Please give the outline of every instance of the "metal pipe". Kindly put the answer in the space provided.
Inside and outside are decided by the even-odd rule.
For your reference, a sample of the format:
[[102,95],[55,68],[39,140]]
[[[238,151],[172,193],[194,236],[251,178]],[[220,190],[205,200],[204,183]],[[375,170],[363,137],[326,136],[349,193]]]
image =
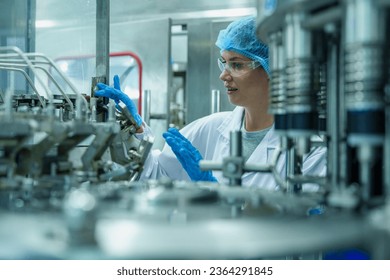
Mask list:
[[[45,103],[44,99],[40,96],[38,91],[35,86],[34,83],[25,71],[19,68],[9,67],[4,67],[0,65],[0,69],[4,70],[8,70],[20,72],[22,73],[33,90],[36,93],[37,97],[43,108],[45,107]],[[13,92],[12,93],[13,95]]]
[[242,138],[241,131],[232,131],[230,134],[230,156],[237,157],[241,157],[242,155]]
[[[241,186],[242,182],[242,175],[245,173],[243,168],[245,160],[242,156],[242,132],[239,130],[235,131],[230,131],[230,156],[224,163],[223,173],[229,175],[229,185],[233,187],[234,186]],[[236,219],[241,210],[241,202],[236,203],[238,202],[234,199],[228,200],[228,202],[231,203],[231,217]]]
[[[34,66],[31,62],[30,60],[19,48],[15,47],[0,47],[0,52],[13,52],[17,54],[28,66],[29,68],[32,72],[37,80],[41,85],[46,92],[49,99],[49,104],[52,105],[53,103],[52,97],[50,93],[50,91],[46,85],[39,76],[36,72]],[[46,101],[42,104],[46,105]]]
[[[69,79],[59,68],[55,62],[51,59],[43,54],[39,53],[25,53],[26,56],[35,60],[30,59],[31,63],[36,67],[35,64],[46,64],[53,68],[65,82],[67,84],[74,94],[76,94],[78,98],[81,98],[85,107],[87,112],[89,112],[89,106],[88,102],[84,96],[79,92],[78,91],[75,86]],[[1,57],[5,58],[4,60],[0,60],[0,61],[5,62],[17,63],[26,62],[22,59],[9,59],[13,57],[18,57],[18,55],[14,54],[5,54],[0,56]],[[38,58],[42,59],[45,61],[40,61],[36,59]],[[54,82],[54,77],[52,79]]]
[[215,113],[220,112],[221,106],[221,95],[220,90],[213,89],[211,92],[211,113]]
[[149,124],[150,123],[151,111],[151,90],[147,89],[144,91],[142,110],[142,116],[145,122],[145,123]]
[[110,35],[109,31],[110,23],[110,4],[109,0],[97,0],[96,3],[96,76],[101,77],[105,77],[107,83],[109,77],[109,42]]
[[15,77],[13,72],[11,72],[9,78],[10,79],[9,84],[10,85],[5,92],[4,102],[5,110],[5,119],[6,121],[10,121],[12,118],[12,96],[14,92]]
[[34,66],[39,69],[40,69],[46,73],[47,75],[52,81],[58,89],[70,107],[70,109],[73,115],[75,113],[74,106],[73,102],[70,99],[59,84],[54,78],[50,72],[45,68],[40,66]]
[[[110,41],[110,4],[110,0],[97,0],[96,3],[96,77],[106,82],[104,83],[109,83],[108,81],[110,77],[109,70],[109,55],[110,47],[109,49]],[[108,118],[107,114],[103,114],[102,118],[105,122]],[[103,98],[104,104],[108,104],[109,100],[107,98]]]
[[327,131],[330,138],[328,151],[327,152],[328,159],[327,172],[330,176],[330,187],[334,190],[340,189],[342,184],[341,180],[346,177],[341,175],[342,173],[342,168],[341,163],[343,154],[340,147],[343,136],[341,137],[345,127],[344,117],[340,110],[342,99],[343,101],[342,92],[340,89],[340,74],[339,65],[340,47],[337,43],[338,35],[335,25],[333,30],[329,29],[331,38],[328,44],[327,62],[326,81],[326,86],[327,98],[326,109],[328,113],[327,116]]
[[337,22],[341,20],[343,15],[343,12],[342,7],[338,6],[337,7],[328,9],[316,15],[313,15],[306,20],[306,21],[302,23],[302,27],[309,30],[312,29],[319,29],[323,28],[326,24]]
[[344,85],[346,97],[347,127],[347,139],[352,148],[357,148],[357,156],[360,172],[358,182],[361,186],[360,196],[366,207],[376,196],[383,195],[383,189],[381,184],[374,184],[372,178],[383,178],[382,168],[375,168],[375,163],[380,163],[385,134],[385,96],[384,92],[387,78],[387,61],[385,35],[386,31],[385,16],[385,10],[376,1],[364,0],[344,0],[346,15],[345,19],[344,74]]
[[[62,72],[54,61],[48,57],[42,54],[38,53],[28,53],[26,54],[29,58],[31,56],[36,58],[38,57],[43,59],[46,60],[46,64],[47,63],[56,70],[56,71],[71,89],[77,96],[79,98],[82,100],[87,112],[89,112],[89,109],[88,102],[84,96],[79,92],[78,91],[74,85],[64,73]],[[43,63],[45,62],[39,61],[33,61],[35,60],[31,61],[34,63]]]
[[[72,102],[58,83],[47,69],[41,66],[33,66],[36,68],[41,70],[45,72],[46,74],[55,85],[57,87],[61,94],[70,106],[72,113],[74,113],[74,107]],[[28,67],[28,65],[27,64],[9,63],[1,63],[0,61],[0,65],[4,66],[17,67]],[[51,91],[50,94],[52,94]]]
[[285,135],[287,127],[287,98],[285,88],[285,51],[283,47],[282,32],[275,32],[269,36],[269,61],[271,70],[270,88],[269,105],[269,109],[270,113],[274,114],[275,120],[275,131],[280,135]]

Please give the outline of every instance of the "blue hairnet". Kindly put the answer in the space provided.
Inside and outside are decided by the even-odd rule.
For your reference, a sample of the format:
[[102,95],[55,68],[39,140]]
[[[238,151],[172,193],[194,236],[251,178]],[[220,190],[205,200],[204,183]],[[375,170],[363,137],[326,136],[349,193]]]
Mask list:
[[268,47],[259,40],[256,34],[256,24],[254,17],[247,17],[236,20],[229,24],[227,28],[220,31],[217,40],[215,44],[223,51],[233,51],[245,56],[255,61],[259,62],[268,75],[270,75],[270,72],[268,62]]

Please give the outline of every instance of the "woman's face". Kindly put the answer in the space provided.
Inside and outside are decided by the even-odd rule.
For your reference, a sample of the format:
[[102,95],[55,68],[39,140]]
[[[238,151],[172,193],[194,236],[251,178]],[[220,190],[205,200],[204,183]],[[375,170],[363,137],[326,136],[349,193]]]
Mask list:
[[[232,104],[244,107],[250,107],[257,106],[263,103],[268,104],[268,76],[264,69],[260,66],[254,69],[251,69],[251,60],[248,58],[242,55],[232,51],[223,51],[220,58],[224,65],[228,64],[227,69],[222,71],[220,78],[224,83],[225,88],[230,101]],[[235,68],[236,66],[243,67],[243,65],[247,65],[247,70],[239,72],[229,71],[229,65]]]

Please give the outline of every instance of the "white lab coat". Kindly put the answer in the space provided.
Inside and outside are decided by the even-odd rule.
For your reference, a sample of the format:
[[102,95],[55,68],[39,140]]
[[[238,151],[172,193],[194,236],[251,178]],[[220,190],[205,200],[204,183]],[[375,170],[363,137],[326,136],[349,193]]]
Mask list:
[[[180,131],[199,151],[205,160],[211,160],[217,162],[222,163],[223,158],[229,156],[230,150],[229,140],[231,131],[235,131],[240,130],[244,108],[240,107],[236,107],[232,112],[220,112],[199,119],[186,126]],[[175,180],[191,180],[185,171],[169,146],[166,143],[162,151],[157,150],[153,150],[148,157],[144,165],[144,170],[141,175],[141,179],[154,179],[165,176]],[[269,164],[273,153],[279,144],[279,138],[275,133],[273,126],[248,159],[247,163],[257,164],[262,165]],[[322,147],[318,147],[311,151],[308,156],[304,159],[303,168],[303,174],[322,176],[326,175],[326,148]],[[257,187],[269,189],[277,189],[277,185],[271,173],[247,172],[242,177],[242,186],[251,187]],[[285,153],[280,157],[277,168],[284,179],[285,176]],[[222,176],[222,171],[213,171],[213,175],[217,179],[219,183],[228,184],[228,180]]]

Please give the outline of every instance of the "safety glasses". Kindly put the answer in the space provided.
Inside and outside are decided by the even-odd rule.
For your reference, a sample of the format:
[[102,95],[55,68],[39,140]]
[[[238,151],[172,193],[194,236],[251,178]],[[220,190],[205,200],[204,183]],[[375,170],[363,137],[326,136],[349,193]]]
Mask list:
[[231,76],[236,77],[242,76],[243,75],[255,69],[261,65],[259,62],[255,61],[226,61],[221,58],[218,58],[218,66],[222,73],[225,70],[229,72]]

